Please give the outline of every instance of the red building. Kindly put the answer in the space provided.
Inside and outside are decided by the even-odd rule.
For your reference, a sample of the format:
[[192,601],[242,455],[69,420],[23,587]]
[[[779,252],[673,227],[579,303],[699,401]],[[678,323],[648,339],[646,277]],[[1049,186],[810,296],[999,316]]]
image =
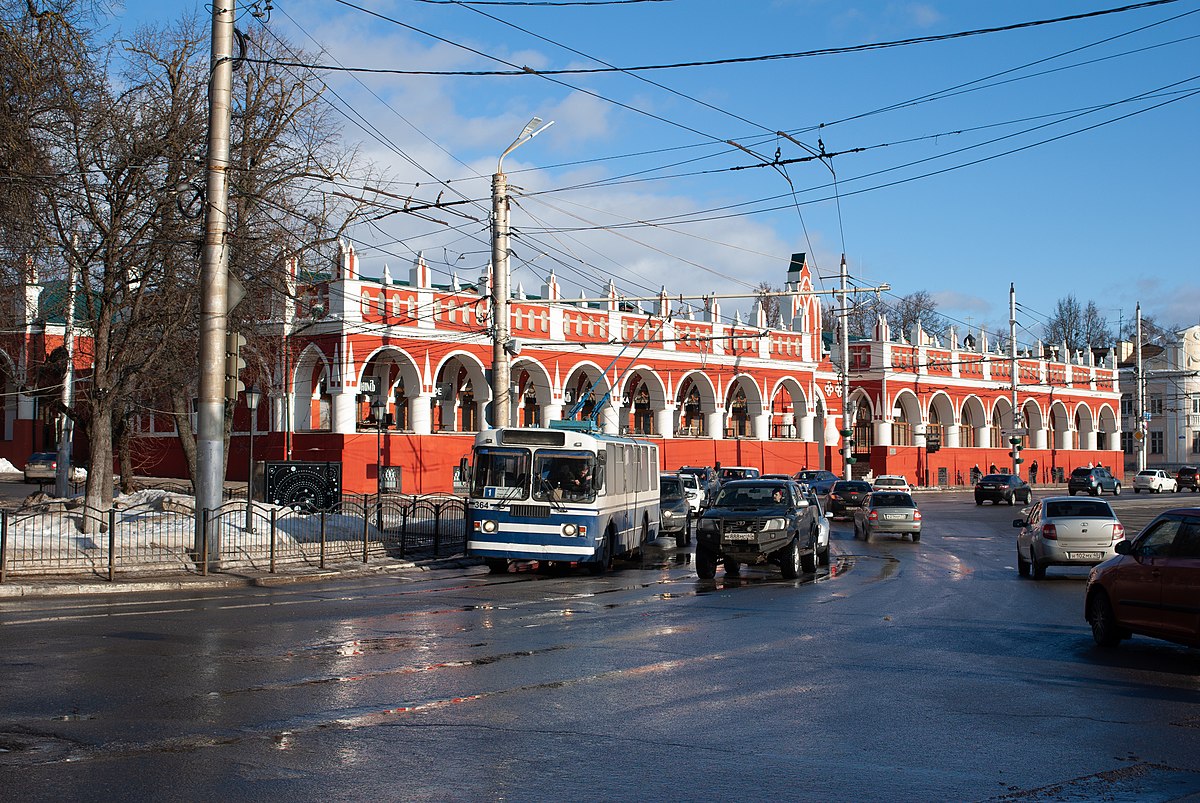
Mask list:
[[[761,302],[748,321],[725,319],[717,302],[700,308],[672,301],[664,291],[650,309],[624,301],[610,282],[607,301],[595,305],[563,298],[553,273],[535,299],[518,292],[510,304],[510,332],[522,345],[512,364],[512,424],[537,425],[559,418],[581,399],[585,416],[607,392],[611,396],[597,417],[606,432],[627,431],[657,440],[664,469],[693,464],[753,465],[767,472],[793,472],[803,467],[842,470],[839,430],[842,426],[838,343],[825,351],[820,301],[802,254],[789,265],[780,328],[770,328]],[[345,246],[328,280],[291,290],[274,301],[272,317],[248,333],[250,354],[243,381],[265,393],[253,425],[255,458],[341,462],[346,491],[374,492],[378,465],[398,468],[404,493],[450,491],[453,470],[490,413],[490,287],[481,283],[434,285],[428,266],[419,258],[406,281],[362,278],[354,249]],[[993,351],[982,333],[960,339],[952,330],[944,344],[918,330],[896,338],[881,320],[873,340],[850,343],[850,419],[856,438],[856,473],[899,473],[922,485],[968,482],[971,468],[1010,465],[1005,429],[1012,429],[1010,357]],[[1090,355],[1056,363],[1030,356],[1018,360],[1018,399],[1028,431],[1025,467],[1036,459],[1041,473],[1082,464],[1120,465],[1116,367],[1092,364]],[[160,474],[185,475],[181,451],[168,418],[144,416],[137,450]],[[229,479],[244,479],[247,475],[250,414],[239,400],[229,454]],[[6,419],[6,433],[30,411],[24,407]],[[936,437],[942,447],[931,455],[927,443]]]

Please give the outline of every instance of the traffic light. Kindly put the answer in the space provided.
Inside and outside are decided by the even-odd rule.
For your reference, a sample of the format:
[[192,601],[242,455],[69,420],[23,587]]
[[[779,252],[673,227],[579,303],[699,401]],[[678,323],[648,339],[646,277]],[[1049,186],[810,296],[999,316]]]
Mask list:
[[246,343],[246,337],[236,332],[227,333],[225,372],[225,397],[232,401],[237,399],[239,393],[245,389],[245,385],[240,381],[239,377],[242,369],[246,367],[246,363],[240,354],[241,349]]
[[853,437],[853,431],[849,429],[842,429],[840,433],[843,439],[843,444],[842,453],[844,460],[847,464],[852,464],[856,462],[854,451],[855,441]]
[[1021,452],[1023,447],[1022,442],[1022,438],[1018,436],[1009,437],[1012,448],[1009,454],[1013,461],[1014,466],[1022,463],[1023,459],[1021,456]]

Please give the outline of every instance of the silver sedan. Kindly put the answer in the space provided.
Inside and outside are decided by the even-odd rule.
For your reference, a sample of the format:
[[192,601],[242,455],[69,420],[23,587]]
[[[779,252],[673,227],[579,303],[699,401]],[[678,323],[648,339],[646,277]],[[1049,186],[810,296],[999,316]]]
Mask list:
[[920,541],[922,515],[911,495],[903,492],[887,491],[875,491],[868,496],[862,507],[855,511],[854,516],[855,538],[863,537],[869,544],[876,533],[885,533],[901,535],[909,534],[914,542]]
[[1025,511],[1024,517],[1013,521],[1013,526],[1021,528],[1017,540],[1017,566],[1019,575],[1025,577],[1031,573],[1035,579],[1043,579],[1047,566],[1093,566],[1115,555],[1115,544],[1125,538],[1125,530],[1108,502],[1097,498],[1079,498],[1060,496],[1041,499]]

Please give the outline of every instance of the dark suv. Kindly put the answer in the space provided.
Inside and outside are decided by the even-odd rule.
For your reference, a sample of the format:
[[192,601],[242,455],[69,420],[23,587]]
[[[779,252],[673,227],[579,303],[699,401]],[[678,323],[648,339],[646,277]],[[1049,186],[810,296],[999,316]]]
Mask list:
[[1200,468],[1193,466],[1182,466],[1178,471],[1176,475],[1177,487],[1177,491],[1181,491],[1185,489],[1189,489],[1194,492],[1200,491]]
[[696,567],[698,576],[703,579],[714,578],[718,561],[723,561],[726,575],[738,575],[741,564],[779,564],[784,579],[795,579],[802,571],[815,572],[819,548],[819,528],[808,521],[809,505],[795,482],[776,480],[734,480],[724,484],[714,502],[705,511],[696,526]]
[[1068,483],[1068,493],[1073,496],[1078,492],[1088,493],[1094,496],[1102,494],[1106,490],[1116,495],[1121,494],[1121,482],[1104,467],[1078,467],[1072,471]]
[[854,511],[862,506],[865,499],[873,490],[872,485],[866,481],[846,480],[838,480],[831,485],[826,502],[826,509],[833,517],[846,516],[852,516]]

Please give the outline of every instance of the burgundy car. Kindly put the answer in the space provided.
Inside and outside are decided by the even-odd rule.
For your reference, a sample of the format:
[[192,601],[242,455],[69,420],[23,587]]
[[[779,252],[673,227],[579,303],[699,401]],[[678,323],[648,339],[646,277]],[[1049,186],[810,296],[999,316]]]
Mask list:
[[1111,647],[1135,633],[1200,648],[1200,508],[1181,508],[1163,512],[1132,541],[1117,541],[1116,556],[1094,567],[1090,573],[1085,596],[1085,616],[1091,627],[1095,641],[1101,646]]

